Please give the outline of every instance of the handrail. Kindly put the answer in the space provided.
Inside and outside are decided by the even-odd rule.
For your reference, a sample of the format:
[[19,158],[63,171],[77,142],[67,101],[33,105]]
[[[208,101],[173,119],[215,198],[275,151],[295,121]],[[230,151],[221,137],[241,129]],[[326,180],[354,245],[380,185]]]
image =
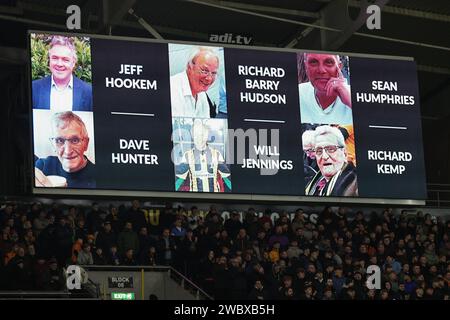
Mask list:
[[201,295],[203,295],[209,299],[209,300],[213,300],[213,298],[189,279],[185,276],[179,272],[175,269],[171,267],[171,272],[174,272],[181,277],[184,281],[189,283],[191,285],[197,290],[203,294]]
[[71,300],[71,294],[66,291],[0,291],[0,300],[44,300],[65,299]]
[[[58,298],[58,301],[65,300],[72,301],[76,300],[85,301],[96,301],[96,300],[100,301],[103,299],[97,298],[77,298],[71,297],[69,298]],[[46,300],[55,301],[55,299],[53,298],[23,298],[22,300],[30,299],[35,300]],[[0,300],[6,300],[6,298],[0,298]]]
[[129,270],[134,270],[139,271],[143,269],[146,270],[154,270],[167,271],[171,269],[172,269],[172,267],[166,266],[134,266],[114,265],[79,265],[79,267],[80,267],[87,270],[91,269],[95,269],[99,270],[103,269],[108,270],[114,270],[119,269],[124,270],[122,269]]
[[[100,288],[99,284],[95,283],[95,282],[88,278],[88,284],[89,284],[95,288],[92,290],[96,292],[94,292],[95,298],[99,298],[100,294]],[[89,287],[87,287],[87,288],[89,292]]]
[[0,291],[0,296],[5,295],[31,295],[29,296],[36,295],[49,295],[47,296],[56,295],[64,295],[68,296],[72,293],[65,291]]
[[428,194],[427,205],[430,206],[438,208],[446,208],[450,207],[450,185],[446,184],[428,184],[428,188],[427,192]]
[[432,185],[441,186],[446,186],[450,188],[450,184],[440,183],[427,183],[427,186],[434,186]]

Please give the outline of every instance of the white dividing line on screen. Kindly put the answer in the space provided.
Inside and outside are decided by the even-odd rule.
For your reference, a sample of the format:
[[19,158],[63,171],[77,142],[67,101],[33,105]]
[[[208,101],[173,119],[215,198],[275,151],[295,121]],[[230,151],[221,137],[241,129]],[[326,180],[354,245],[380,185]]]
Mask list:
[[249,122],[259,122],[276,123],[285,123],[285,121],[281,120],[276,120],[260,119],[244,119],[244,121]]
[[124,115],[141,116],[153,117],[155,116],[154,114],[138,113],[121,112],[111,112],[112,115]]
[[407,130],[407,127],[388,126],[369,125],[370,128],[386,129],[403,130]]

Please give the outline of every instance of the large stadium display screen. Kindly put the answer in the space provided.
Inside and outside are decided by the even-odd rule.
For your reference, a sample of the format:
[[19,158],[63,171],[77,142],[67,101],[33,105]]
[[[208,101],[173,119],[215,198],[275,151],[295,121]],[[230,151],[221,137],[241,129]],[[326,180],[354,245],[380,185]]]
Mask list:
[[112,37],[51,34],[30,32],[31,84],[34,165],[33,192],[74,193],[94,194],[101,191],[169,192],[173,196],[197,196],[205,192],[210,197],[250,195],[292,196],[296,199],[391,199],[425,199],[425,181],[416,65],[412,59],[298,51],[265,50],[258,48],[216,47],[206,45],[171,43],[134,39],[116,39]]

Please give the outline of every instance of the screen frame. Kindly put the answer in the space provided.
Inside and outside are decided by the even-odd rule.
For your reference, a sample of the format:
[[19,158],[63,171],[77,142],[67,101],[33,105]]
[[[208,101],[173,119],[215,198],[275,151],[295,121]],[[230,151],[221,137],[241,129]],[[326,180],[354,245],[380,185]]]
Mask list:
[[31,29],[27,31],[27,73],[28,99],[30,115],[29,119],[30,123],[29,127],[31,140],[30,147],[31,189],[32,195],[45,195],[84,196],[107,196],[150,198],[160,198],[198,200],[228,200],[261,202],[268,201],[308,203],[351,204],[366,204],[389,205],[416,206],[425,206],[426,199],[369,198],[365,197],[326,197],[258,194],[243,194],[213,193],[162,191],[123,190],[103,189],[76,189],[54,188],[36,187],[35,182],[34,159],[34,140],[32,99],[31,50],[30,40],[31,34],[47,34],[69,36],[76,36],[110,40],[130,41],[169,44],[202,45],[207,46],[250,50],[284,52],[298,53],[300,51],[307,51],[313,53],[324,53],[342,55],[353,57],[407,61],[415,61],[413,57],[369,54],[345,52],[302,49],[279,48],[255,46],[237,45],[219,43],[199,42],[175,40],[166,40],[121,36],[104,35],[83,33],[50,31]]

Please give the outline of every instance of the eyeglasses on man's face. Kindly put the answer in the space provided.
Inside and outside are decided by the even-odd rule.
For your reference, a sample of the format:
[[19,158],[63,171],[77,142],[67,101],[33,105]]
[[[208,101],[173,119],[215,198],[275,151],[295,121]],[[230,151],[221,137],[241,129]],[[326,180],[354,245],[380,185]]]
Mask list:
[[69,142],[69,144],[75,146],[80,145],[81,142],[85,140],[84,138],[76,137],[67,138],[57,137],[55,137],[50,138],[50,139],[55,146],[60,148],[60,147],[64,146],[66,142]]
[[344,147],[335,145],[328,145],[330,146],[319,147],[315,148],[315,154],[320,157],[320,156],[324,155],[323,154],[324,149],[328,155],[331,155],[335,153],[338,149],[342,149]]
[[[212,72],[205,68],[200,66],[197,68],[197,72],[203,76],[208,77],[206,76],[210,76],[214,78],[218,75],[217,71],[212,71]],[[191,63],[195,66],[197,65],[193,62]]]

